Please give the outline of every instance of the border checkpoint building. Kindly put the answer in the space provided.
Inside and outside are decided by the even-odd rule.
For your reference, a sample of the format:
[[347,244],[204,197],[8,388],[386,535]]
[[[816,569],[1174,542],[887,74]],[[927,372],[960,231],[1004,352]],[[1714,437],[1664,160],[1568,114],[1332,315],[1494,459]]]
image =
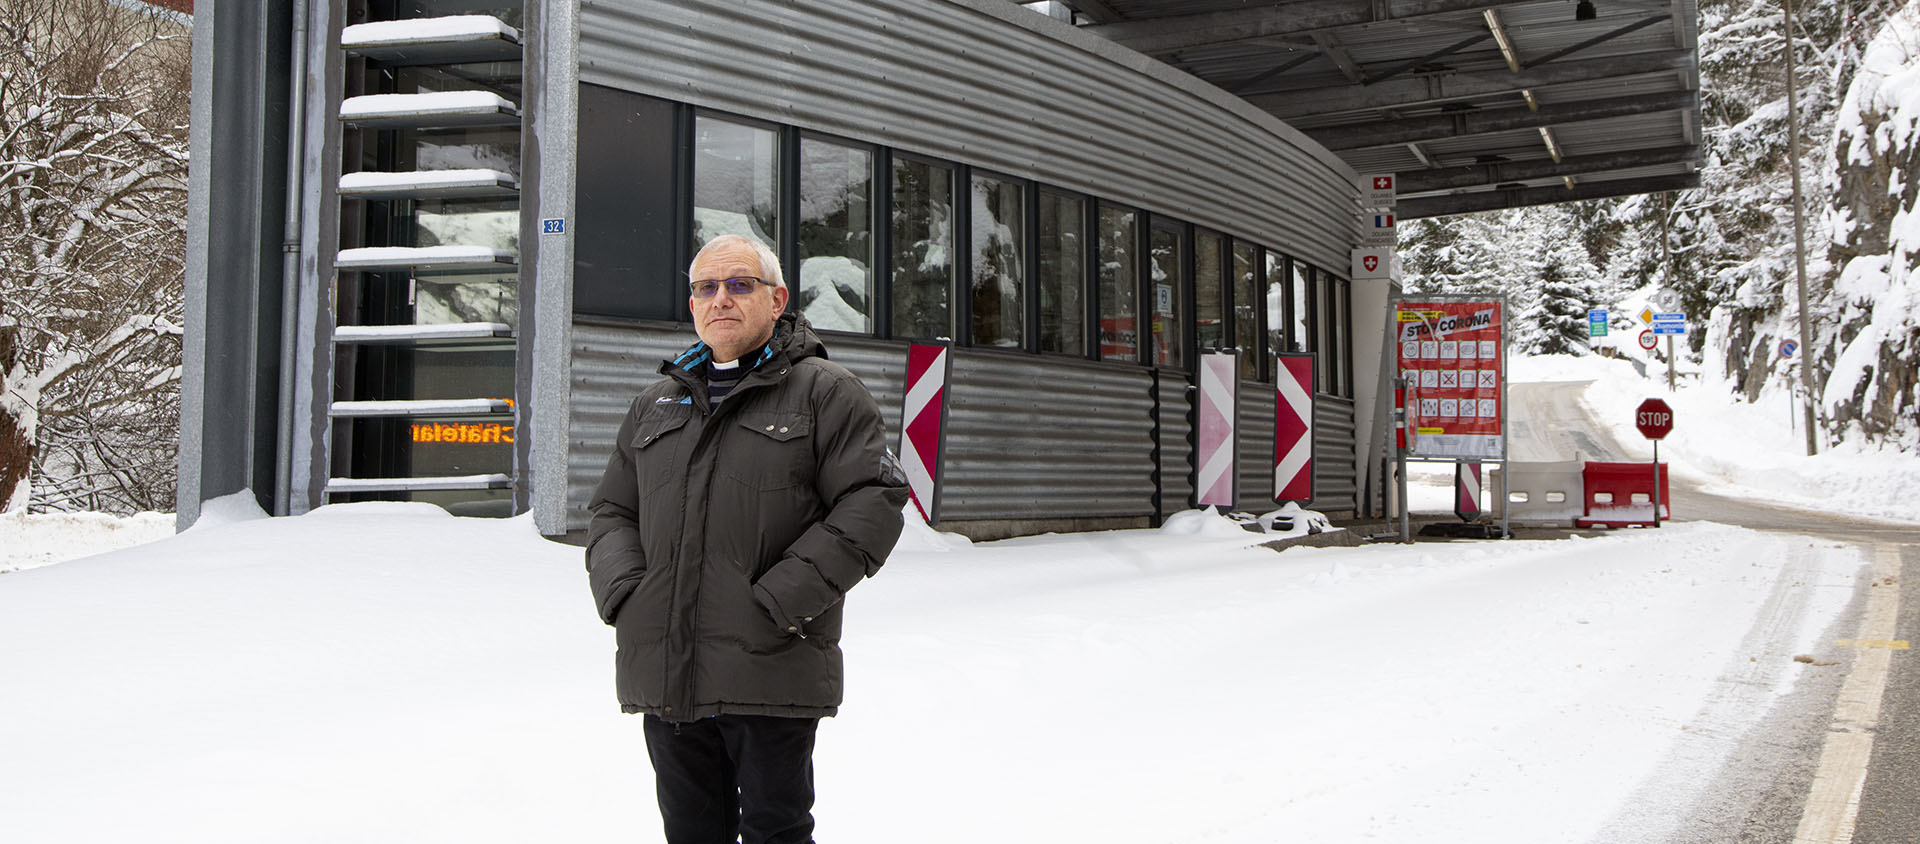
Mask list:
[[[1273,509],[1277,391],[1292,356],[1311,355],[1311,506],[1337,518],[1382,514],[1391,393],[1382,349],[1397,279],[1354,271],[1375,212],[1362,205],[1363,178],[1391,174],[1399,219],[1697,187],[1702,140],[1692,0],[1073,0],[1031,3],[980,0],[199,0],[195,5],[188,295],[178,508],[184,527],[207,499],[248,489],[275,515],[353,500],[417,500],[473,516],[530,513],[543,535],[577,532],[623,410],[662,360],[693,342],[683,270],[703,240],[728,231],[761,237],[780,254],[797,306],[823,334],[833,358],[862,376],[898,437],[911,382],[931,371],[944,378],[931,492],[940,526],[982,539],[1042,531],[1148,526],[1195,503],[1202,469],[1225,474],[1239,509]],[[1228,351],[1234,442],[1221,465],[1198,456],[1204,361]]]

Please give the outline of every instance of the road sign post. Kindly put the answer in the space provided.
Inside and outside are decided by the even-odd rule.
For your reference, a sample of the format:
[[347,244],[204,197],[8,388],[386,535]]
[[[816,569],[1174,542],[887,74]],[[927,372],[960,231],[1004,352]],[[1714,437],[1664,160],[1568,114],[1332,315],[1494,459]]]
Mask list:
[[1660,492],[1660,465],[1658,457],[1658,446],[1660,441],[1671,432],[1673,424],[1673,411],[1662,399],[1650,398],[1637,407],[1635,420],[1637,428],[1644,436],[1653,441],[1653,478],[1652,497],[1654,526],[1659,528],[1661,503]]
[[1685,313],[1653,313],[1649,321],[1653,334],[1667,336],[1668,384],[1670,394],[1675,390],[1675,369],[1676,365],[1673,336],[1686,333]]

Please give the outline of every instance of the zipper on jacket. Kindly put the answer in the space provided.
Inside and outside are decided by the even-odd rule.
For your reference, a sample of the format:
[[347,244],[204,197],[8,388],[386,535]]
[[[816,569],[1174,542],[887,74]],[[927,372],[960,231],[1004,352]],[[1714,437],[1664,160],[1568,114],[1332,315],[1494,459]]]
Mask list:
[[[791,363],[783,361],[762,363],[781,367],[774,373],[759,367],[747,374],[719,406],[712,407],[704,419],[701,431],[688,462],[690,468],[720,440],[734,414],[721,409],[740,407],[736,397],[755,389],[770,388],[779,383],[791,370]],[[709,462],[707,479],[702,488],[702,505],[699,509],[701,523],[698,563],[689,609],[688,628],[692,640],[688,642],[689,663],[697,653],[700,625],[700,597],[708,563],[706,531],[704,525],[714,479],[711,462]],[[690,714],[694,703],[693,683],[697,674],[690,664],[680,689],[680,702],[685,708],[683,712]],[[685,529],[688,510],[684,507],[688,496],[682,495],[683,537],[691,533]],[[676,573],[686,567],[676,565]],[[686,556],[683,543],[682,563]]]

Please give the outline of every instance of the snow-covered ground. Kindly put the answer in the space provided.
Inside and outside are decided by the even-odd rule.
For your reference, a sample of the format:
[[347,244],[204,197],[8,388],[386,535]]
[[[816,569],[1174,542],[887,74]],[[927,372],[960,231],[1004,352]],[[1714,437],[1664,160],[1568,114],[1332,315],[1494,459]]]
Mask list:
[[[917,528],[875,579],[852,592],[847,617],[848,706],[823,726],[817,760],[822,840],[849,842],[1586,842],[1630,816],[1646,841],[1683,817],[1694,793],[1670,780],[1676,759],[1688,760],[1699,783],[1810,666],[1792,656],[1832,654],[1833,624],[1864,571],[1857,548],[1700,522],[1584,539],[1272,551],[1221,517],[1191,513],[1161,529],[1045,536],[976,544]],[[0,838],[9,842],[659,840],[639,721],[618,713],[612,690],[612,635],[592,614],[579,550],[537,538],[529,520],[457,519],[426,505],[359,504],[274,520],[232,500],[212,504],[195,530],[137,547],[0,576]],[[1641,389],[1595,364],[1599,407]],[[1739,418],[1733,409],[1691,410],[1682,394],[1675,438],[1695,419]],[[1676,440],[1661,456],[1722,472]],[[23,536],[30,546],[95,530],[70,526]],[[1549,364],[1520,363],[1517,372],[1567,375]],[[1666,806],[1645,803],[1657,771]]]

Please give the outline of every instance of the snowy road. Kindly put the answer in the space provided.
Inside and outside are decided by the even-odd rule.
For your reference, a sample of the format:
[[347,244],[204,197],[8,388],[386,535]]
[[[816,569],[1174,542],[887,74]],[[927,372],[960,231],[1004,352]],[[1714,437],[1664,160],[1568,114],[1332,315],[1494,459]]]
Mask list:
[[1513,461],[1552,462],[1583,460],[1610,461],[1628,459],[1605,429],[1593,424],[1580,409],[1582,396],[1590,381],[1548,381],[1511,384],[1509,388],[1509,456]]
[[[1814,669],[1792,693],[1771,704],[1764,726],[1750,732],[1710,771],[1691,761],[1684,743],[1646,790],[1596,843],[1634,841],[1706,844],[1731,840],[1756,841],[1836,840],[1807,836],[1806,826],[1819,826],[1818,809],[1810,809],[1809,794],[1819,795],[1815,780],[1846,776],[1858,789],[1858,833],[1845,818],[1830,825],[1853,833],[1853,841],[1909,844],[1920,835],[1920,786],[1910,775],[1920,757],[1920,671],[1909,658],[1896,663],[1874,691],[1879,710],[1871,731],[1882,735],[1866,769],[1836,772],[1821,765],[1845,679],[1861,673],[1856,664],[1863,651],[1835,644],[1856,639],[1873,585],[1862,577],[1848,608],[1816,645]],[[1713,521],[1853,548],[1865,559],[1893,559],[1896,587],[1907,610],[1899,616],[1902,635],[1885,638],[1910,643],[1920,615],[1920,587],[1900,580],[1897,571],[1920,572],[1920,527],[1815,512],[1781,503],[1717,494],[1714,484],[1690,472],[1675,472],[1672,482],[1674,524]],[[1649,443],[1617,440],[1582,398],[1588,382],[1560,381],[1513,384],[1514,448],[1517,459],[1651,460]],[[1775,619],[1801,611],[1784,593],[1762,616]],[[1671,834],[1649,837],[1649,817],[1680,817]],[[1720,681],[1733,691],[1751,682],[1736,665]],[[1662,460],[1683,464],[1689,455],[1668,448]],[[1756,699],[1746,704],[1768,710],[1768,701]],[[1689,786],[1704,780],[1712,785],[1694,792]],[[1677,802],[1672,795],[1690,793],[1694,797]],[[1840,785],[1841,801],[1854,796]]]

